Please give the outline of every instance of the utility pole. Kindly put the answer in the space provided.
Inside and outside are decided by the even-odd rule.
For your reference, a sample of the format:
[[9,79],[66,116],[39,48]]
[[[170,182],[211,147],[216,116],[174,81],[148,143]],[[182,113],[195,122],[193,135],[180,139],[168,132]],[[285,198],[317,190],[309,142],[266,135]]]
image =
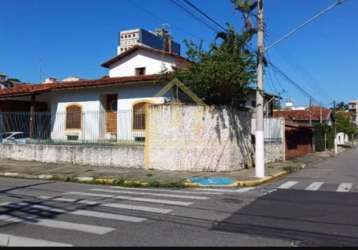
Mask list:
[[264,143],[264,91],[263,93],[264,85],[264,56],[265,52],[264,37],[264,11],[263,0],[258,0],[258,13],[257,17],[258,29],[257,43],[258,49],[258,55],[257,78],[257,82],[256,105],[256,122],[255,145],[255,172],[257,178],[261,178],[265,177],[265,166]]
[[312,126],[312,97],[310,97],[309,104],[309,125]]
[[337,133],[336,118],[336,102],[334,99],[333,104],[333,110],[334,126],[334,148],[335,154],[338,154],[338,147],[336,137]]

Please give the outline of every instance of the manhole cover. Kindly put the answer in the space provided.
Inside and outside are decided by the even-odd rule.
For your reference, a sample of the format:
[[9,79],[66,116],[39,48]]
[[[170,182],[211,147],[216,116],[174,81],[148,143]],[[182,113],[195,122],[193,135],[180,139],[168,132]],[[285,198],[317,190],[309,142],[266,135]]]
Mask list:
[[188,178],[192,183],[197,184],[203,186],[220,186],[233,185],[235,182],[235,180],[227,177],[192,177]]

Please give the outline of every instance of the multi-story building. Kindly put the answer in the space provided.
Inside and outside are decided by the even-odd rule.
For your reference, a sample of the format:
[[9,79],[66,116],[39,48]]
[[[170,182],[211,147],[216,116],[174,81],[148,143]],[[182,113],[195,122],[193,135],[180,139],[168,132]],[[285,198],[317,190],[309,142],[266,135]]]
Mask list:
[[118,55],[122,53],[127,51],[136,45],[147,46],[156,49],[163,50],[167,52],[175,54],[180,55],[180,44],[173,41],[171,36],[167,29],[161,28],[153,32],[142,29],[135,29],[131,30],[121,31],[119,37],[119,45],[117,49],[117,53]]
[[349,112],[351,113],[353,124],[354,122],[357,126],[358,124],[358,100],[354,100],[350,102],[349,103]]

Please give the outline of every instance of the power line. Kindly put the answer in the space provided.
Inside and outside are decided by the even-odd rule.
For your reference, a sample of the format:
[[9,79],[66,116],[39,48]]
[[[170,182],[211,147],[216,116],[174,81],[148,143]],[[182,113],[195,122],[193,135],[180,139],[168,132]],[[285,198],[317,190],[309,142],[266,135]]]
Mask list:
[[221,29],[224,31],[228,30],[224,27],[222,25],[212,18],[207,14],[196,6],[191,2],[188,0],[183,0],[184,2],[195,10],[203,16],[219,27]]
[[280,74],[290,83],[297,89],[302,93],[314,101],[318,104],[321,104],[321,102],[316,99],[302,87],[296,82],[293,80],[286,74],[284,72],[271,62],[269,62],[269,63],[275,71],[276,71]]
[[295,33],[301,29],[305,26],[312,22],[323,15],[329,11],[342,4],[347,0],[336,0],[336,2],[320,12],[302,24],[292,30],[285,35],[269,46],[265,48],[266,51],[277,45],[277,44],[291,36]]
[[216,33],[220,32],[219,31],[219,30],[215,28],[196,15],[189,9],[184,5],[179,4],[176,0],[170,0],[170,2],[171,2],[179,8],[185,12],[193,18],[204,25]]
[[[155,13],[145,8],[144,7],[133,0],[129,0],[130,3],[135,7],[141,10],[146,13],[151,17],[160,21],[161,22],[167,23],[167,21],[163,18],[159,16]],[[176,25],[171,25],[171,27],[188,35],[197,39],[199,39],[208,43],[209,45],[210,43],[210,42],[189,32],[185,29]]]

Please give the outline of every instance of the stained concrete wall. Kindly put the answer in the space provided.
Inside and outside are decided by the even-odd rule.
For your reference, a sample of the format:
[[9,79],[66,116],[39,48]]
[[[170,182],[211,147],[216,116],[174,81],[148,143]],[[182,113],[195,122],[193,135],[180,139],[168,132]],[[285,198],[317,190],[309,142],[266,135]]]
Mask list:
[[191,171],[229,171],[241,169],[247,166],[252,166],[253,160],[253,149],[251,141],[250,126],[250,114],[246,112],[242,112],[224,107],[219,108],[198,106],[166,105],[156,105],[149,108],[147,112],[147,124],[145,154],[145,167],[153,169],[166,170]]
[[144,147],[131,145],[121,146],[100,146],[78,145],[43,145],[29,144],[25,145],[13,144],[0,144],[0,159],[8,159],[24,161],[35,161],[47,163],[63,163],[107,167],[143,168]]
[[280,162],[285,160],[285,143],[283,143],[284,139],[283,141],[276,141],[268,142],[270,141],[265,141],[265,163],[269,163]]

